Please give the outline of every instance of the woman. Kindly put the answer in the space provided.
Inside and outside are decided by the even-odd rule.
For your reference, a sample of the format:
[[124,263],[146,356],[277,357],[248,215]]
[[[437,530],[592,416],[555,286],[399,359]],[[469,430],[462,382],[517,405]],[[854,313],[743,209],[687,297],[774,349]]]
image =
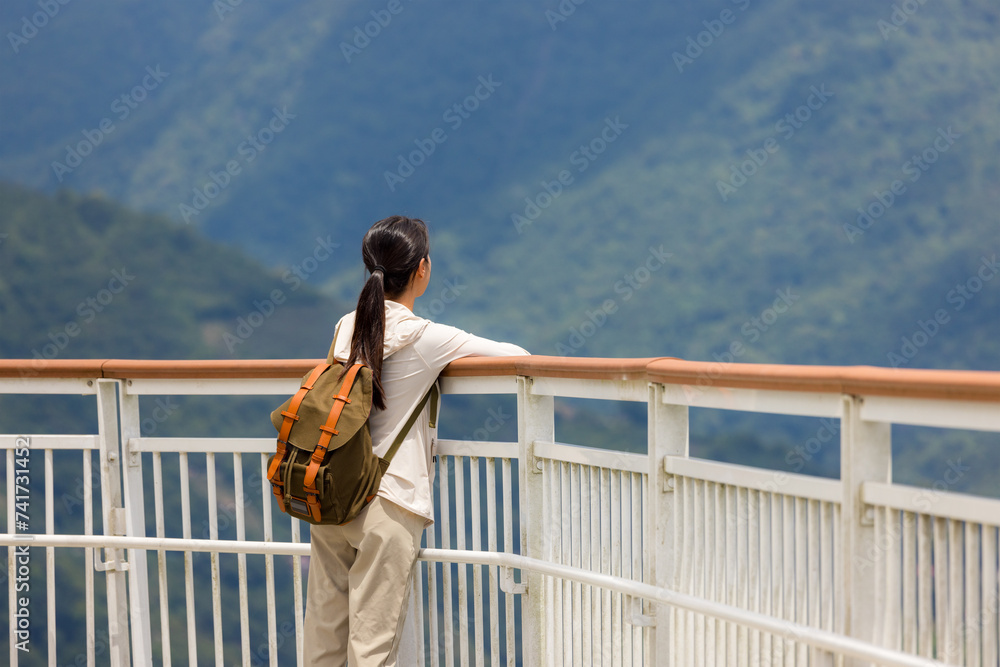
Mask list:
[[[354,520],[345,525],[316,525],[311,527],[311,550],[305,624],[305,664],[342,667],[347,661],[352,667],[394,665],[423,528],[433,522],[432,497],[434,432],[429,427],[429,408],[425,408],[397,451],[382,481],[377,495]],[[359,361],[369,366],[373,375],[373,412],[369,419],[374,453],[383,455],[409,415],[450,361],[469,356],[527,355],[522,348],[477,337],[456,328],[431,322],[413,314],[414,300],[423,294],[430,280],[429,235],[424,221],[394,215],[374,224],[362,242],[362,259],[370,274],[360,294],[356,311],[343,317],[336,327],[329,357],[349,366]]]

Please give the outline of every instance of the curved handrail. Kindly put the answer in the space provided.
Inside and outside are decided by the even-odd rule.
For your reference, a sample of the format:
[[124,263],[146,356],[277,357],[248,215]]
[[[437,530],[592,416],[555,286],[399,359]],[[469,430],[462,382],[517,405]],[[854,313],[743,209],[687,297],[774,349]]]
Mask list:
[[[774,634],[779,637],[791,638],[809,645],[844,655],[900,667],[944,667],[944,663],[878,646],[861,640],[719,602],[709,600],[624,578],[511,553],[468,550],[424,548],[417,555],[423,561],[481,565],[520,569],[617,592],[624,595],[658,602]],[[291,555],[309,555],[309,543],[259,542],[247,541],[88,535],[0,534],[0,546],[72,547],[183,551],[192,552]]]
[[[674,358],[586,358],[543,356],[466,358],[452,363],[445,371],[447,377],[477,377],[498,375],[621,381],[647,380],[651,382],[696,387],[721,387],[796,392],[819,392],[911,398],[1000,402],[1000,371],[897,369],[868,366],[815,366],[688,361]],[[311,359],[197,360],[143,360],[109,359],[80,360],[0,359],[0,378],[231,379],[300,377],[321,360]]]

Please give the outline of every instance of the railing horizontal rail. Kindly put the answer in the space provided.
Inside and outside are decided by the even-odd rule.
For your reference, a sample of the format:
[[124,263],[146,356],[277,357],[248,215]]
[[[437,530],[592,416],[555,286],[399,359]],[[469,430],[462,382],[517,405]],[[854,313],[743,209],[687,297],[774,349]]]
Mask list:
[[636,473],[644,473],[648,471],[649,456],[608,450],[590,448],[554,442],[534,441],[534,457],[539,458],[553,459],[560,462],[584,465],[619,470]]
[[951,428],[1000,432],[1000,409],[994,404],[987,402],[961,402],[953,400],[935,399],[916,399],[893,396],[866,396],[860,414],[864,420],[946,428]]
[[962,521],[1000,527],[1000,500],[985,498],[958,493],[922,488],[872,482],[867,482],[862,485],[862,501],[867,504],[907,512],[926,514]]
[[127,392],[131,395],[220,395],[224,396],[247,395],[281,395],[293,393],[300,385],[300,375],[293,378],[244,378],[234,377],[198,378],[144,378],[127,381]]
[[440,456],[447,456],[493,458],[518,458],[518,442],[497,442],[439,439],[436,444],[436,454]]
[[17,449],[24,446],[20,443],[24,437],[30,438],[32,450],[95,450],[100,446],[98,435],[45,435],[25,434],[23,435],[0,435],[0,449]]
[[839,504],[842,496],[842,486],[839,480],[825,479],[792,473],[754,468],[746,466],[690,458],[667,456],[664,461],[664,469],[668,474],[686,477],[762,491]]
[[199,437],[142,437],[129,439],[129,447],[131,452],[140,452],[235,453],[274,453],[276,440],[272,438],[221,438]]
[[41,534],[20,534],[0,533],[0,546],[132,549],[151,551],[173,551],[207,553],[253,554],[274,555],[309,556],[311,545],[307,542],[270,542],[239,540],[201,539],[91,535]]
[[[451,377],[522,375],[538,377],[607,380],[644,380],[667,384],[762,389],[790,392],[809,392],[1000,402],[1000,372],[955,370],[897,369],[866,366],[818,366],[700,362],[669,358],[621,359],[527,356],[513,357],[468,358],[453,362],[444,374]],[[287,378],[300,377],[321,359],[281,360],[62,360],[0,359],[0,378],[97,378],[134,379]]]

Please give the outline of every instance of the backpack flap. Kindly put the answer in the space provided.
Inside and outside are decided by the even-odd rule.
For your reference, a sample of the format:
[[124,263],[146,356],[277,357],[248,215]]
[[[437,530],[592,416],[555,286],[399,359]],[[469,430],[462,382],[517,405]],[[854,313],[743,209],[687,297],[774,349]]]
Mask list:
[[[319,365],[304,377],[300,390],[271,413],[271,422],[279,433],[279,438],[292,446],[312,452],[319,442],[332,407],[336,408],[338,401],[331,399],[341,393],[344,384],[340,374],[345,370],[338,364],[331,365],[325,363]],[[335,431],[329,434],[328,450],[335,450],[351,439],[366,422],[371,409],[372,393],[372,378],[370,369],[357,363],[357,376],[349,390],[349,402],[356,407],[350,410],[344,410],[337,421]],[[364,407],[363,411],[356,409],[359,405]],[[302,398],[295,402],[301,393]],[[320,375],[314,377],[318,370]]]

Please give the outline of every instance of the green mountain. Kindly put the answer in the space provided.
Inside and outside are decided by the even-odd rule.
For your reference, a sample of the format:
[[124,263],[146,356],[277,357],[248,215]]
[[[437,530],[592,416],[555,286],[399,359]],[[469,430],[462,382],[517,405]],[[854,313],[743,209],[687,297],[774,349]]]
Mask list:
[[[995,225],[1000,55],[994,36],[999,10],[986,0],[922,4],[908,14],[891,3],[805,5],[787,0],[698,3],[504,3],[482,6],[448,1],[375,6],[360,2],[231,5],[182,2],[144,8],[119,0],[96,0],[86,8],[69,5],[0,63],[5,119],[0,126],[0,176],[43,189],[99,190],[134,207],[169,215],[273,264],[291,265],[308,256],[318,236],[355,246],[370,222],[394,211],[425,217],[433,226],[437,277],[431,291],[457,297],[437,304],[439,319],[517,339],[537,352],[601,356],[667,354],[699,359],[722,357],[737,343],[740,361],[1000,368],[1000,347],[988,333],[999,311],[996,282],[979,281],[1000,244],[1000,227]],[[327,292],[353,301],[360,276],[356,268],[328,262],[310,278]],[[0,10],[0,25],[17,26],[32,4],[10,3]],[[658,265],[653,248],[670,257]]]
[[[343,304],[318,294],[300,266],[271,271],[234,249],[205,239],[198,231],[151,214],[136,214],[103,197],[61,191],[51,198],[10,184],[0,184],[0,229],[5,230],[0,252],[0,356],[38,359],[114,357],[127,358],[205,358],[316,357],[327,344],[333,324],[346,309]],[[336,257],[325,248],[333,241],[318,237],[315,246],[320,257]]]

